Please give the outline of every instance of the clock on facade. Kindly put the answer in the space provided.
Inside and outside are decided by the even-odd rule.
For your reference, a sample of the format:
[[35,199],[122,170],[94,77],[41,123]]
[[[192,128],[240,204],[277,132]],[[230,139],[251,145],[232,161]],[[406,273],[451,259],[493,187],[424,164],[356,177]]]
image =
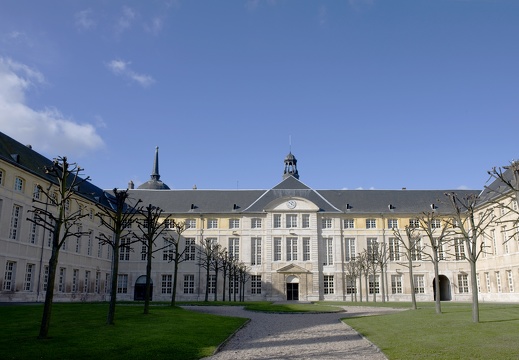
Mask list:
[[297,204],[295,200],[291,200],[287,201],[286,205],[289,209],[293,209],[295,208]]

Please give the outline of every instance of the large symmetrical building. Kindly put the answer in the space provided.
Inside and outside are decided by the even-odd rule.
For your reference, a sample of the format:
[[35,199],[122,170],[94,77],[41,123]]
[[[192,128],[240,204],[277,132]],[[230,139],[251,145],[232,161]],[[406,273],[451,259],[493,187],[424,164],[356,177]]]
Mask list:
[[[281,181],[267,190],[173,190],[160,180],[157,149],[151,179],[137,188],[129,184],[131,197],[161,208],[166,216],[186,224],[181,243],[186,250],[178,275],[177,300],[203,300],[207,288],[221,299],[221,279],[215,289],[215,274],[206,275],[198,260],[200,244],[208,239],[226,249],[228,254],[245,265],[248,277],[244,290],[246,300],[331,300],[352,301],[354,294],[380,299],[383,287],[388,301],[408,301],[413,290],[419,301],[432,301],[435,297],[433,264],[429,259],[426,238],[421,239],[420,251],[413,253],[414,290],[409,287],[407,261],[394,231],[414,223],[419,215],[431,210],[446,215],[450,212],[443,190],[314,190],[300,180],[296,158],[290,153],[286,156]],[[40,196],[35,185],[50,186],[52,181],[42,169],[52,161],[0,132],[0,265],[4,271],[0,275],[0,301],[42,301],[46,287],[51,234],[27,220],[35,196]],[[108,299],[112,254],[108,246],[100,244],[97,240],[101,231],[110,236],[94,214],[109,192],[88,183],[71,205],[87,213],[82,225],[88,235],[67,240],[60,254],[55,291],[55,300],[95,301]],[[485,238],[487,251],[479,258],[477,277],[481,301],[519,301],[513,285],[519,277],[519,249],[513,229],[503,221],[491,225]],[[440,250],[440,283],[442,300],[471,301],[469,268],[463,244],[455,239]],[[123,247],[119,255],[118,300],[141,299],[146,269],[146,257],[138,244],[130,250]],[[154,255],[152,271],[153,300],[170,300],[172,291],[173,264],[169,260],[170,248],[166,247]],[[359,279],[348,276],[348,265],[366,249],[376,246],[382,245],[388,251],[384,270]],[[482,191],[455,191],[463,195],[478,194]],[[487,201],[484,206],[497,208],[496,201]],[[482,194],[495,200],[497,195]]]

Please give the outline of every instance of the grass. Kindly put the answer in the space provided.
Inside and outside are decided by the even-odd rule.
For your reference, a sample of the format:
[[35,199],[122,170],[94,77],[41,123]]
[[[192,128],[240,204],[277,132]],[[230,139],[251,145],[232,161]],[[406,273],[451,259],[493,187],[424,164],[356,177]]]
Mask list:
[[[396,314],[343,319],[343,321],[367,338],[380,348],[389,359],[514,359],[519,359],[519,304],[480,304],[480,323],[473,323],[471,315],[471,303],[442,303],[442,314],[435,314],[434,303],[419,303],[419,309],[400,312]],[[405,305],[410,308],[410,303],[386,303],[385,306],[395,307]],[[365,303],[360,305],[373,305],[373,303]]]
[[153,306],[149,315],[142,315],[143,307],[118,305],[116,312],[116,323],[113,327],[105,324],[108,304],[71,304],[55,303],[53,307],[53,315],[49,334],[51,338],[46,340],[37,340],[42,310],[42,305],[0,306],[0,314],[2,335],[0,339],[0,352],[2,359],[139,359],[148,358],[163,359],[198,359],[212,354],[219,344],[244,323],[247,319],[209,315],[166,306]]
[[344,309],[329,304],[325,302],[315,303],[274,303],[266,301],[259,301],[257,302],[181,302],[180,305],[213,306],[242,306],[246,309],[252,311],[283,313],[310,313],[333,312],[338,312]]

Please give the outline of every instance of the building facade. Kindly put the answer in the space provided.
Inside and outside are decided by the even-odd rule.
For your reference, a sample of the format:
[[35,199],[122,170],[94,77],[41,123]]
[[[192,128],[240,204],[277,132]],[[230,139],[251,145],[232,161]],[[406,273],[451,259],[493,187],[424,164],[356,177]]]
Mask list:
[[[182,249],[186,249],[179,271],[177,289],[177,300],[204,300],[207,281],[211,300],[216,292],[219,300],[223,294],[221,272],[216,276],[212,271],[208,278],[199,261],[200,245],[208,240],[226,249],[227,253],[246,267],[248,278],[244,290],[245,300],[295,300],[306,301],[329,300],[349,301],[358,300],[381,301],[383,296],[390,301],[409,301],[413,291],[419,301],[431,301],[435,298],[433,264],[430,260],[426,237],[422,236],[413,257],[413,289],[410,285],[406,254],[394,231],[415,224],[421,214],[431,210],[447,218],[450,209],[444,198],[445,190],[314,190],[300,180],[296,157],[290,153],[284,160],[281,181],[266,190],[173,190],[160,180],[157,148],[152,175],[149,181],[135,189],[130,185],[131,197],[163,209],[163,215],[186,224],[181,240]],[[46,270],[50,254],[49,235],[28,221],[36,184],[48,187],[51,182],[41,170],[50,160],[1,133],[0,143],[0,264],[5,270],[0,276],[0,301],[42,301],[46,287]],[[102,245],[96,240],[100,233],[106,231],[95,218],[96,206],[108,192],[89,184],[88,195],[79,194],[73,205],[89,213],[82,226],[88,230],[88,235],[68,241],[60,253],[55,299],[65,301],[101,301],[107,299],[112,257],[108,247]],[[481,239],[489,244],[478,262],[478,283],[481,301],[519,301],[513,282],[519,277],[519,249],[512,225],[497,220],[488,229],[488,237]],[[471,301],[469,268],[463,244],[453,239],[441,249],[440,282],[442,300]],[[141,299],[146,270],[146,257],[139,244],[134,244],[131,249],[123,249],[119,255],[118,300]],[[173,263],[169,259],[171,249],[166,241],[154,255],[152,268],[153,300],[170,300],[173,286]],[[348,276],[348,265],[376,245],[386,253],[384,269],[356,279]],[[487,199],[483,206],[496,208],[495,212],[502,212],[493,200],[496,196],[483,192]],[[482,191],[455,191],[463,195],[478,194]],[[516,216],[511,213],[500,214],[500,219]]]

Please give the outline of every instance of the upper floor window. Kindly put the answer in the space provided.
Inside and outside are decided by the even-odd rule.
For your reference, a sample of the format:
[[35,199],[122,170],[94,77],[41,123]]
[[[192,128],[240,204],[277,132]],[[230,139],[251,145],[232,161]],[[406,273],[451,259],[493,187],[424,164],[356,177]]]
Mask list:
[[251,221],[251,228],[261,228],[262,226],[262,219],[260,218],[252,218]]
[[4,172],[1,168],[0,170],[0,185],[3,185],[4,177]]
[[433,219],[431,222],[431,228],[439,228],[441,227],[441,223],[440,219]]
[[196,219],[186,219],[185,222],[185,228],[188,229],[192,229],[196,228]]
[[322,226],[323,230],[325,228],[332,228],[332,219],[330,218],[323,218],[322,221]]
[[41,189],[40,189],[38,184],[36,184],[34,185],[33,194],[33,199],[38,200],[41,198]]
[[16,176],[14,186],[14,190],[17,191],[22,192],[24,189],[24,180],[21,178]]
[[344,219],[343,224],[344,228],[349,229],[347,228],[352,229],[354,228],[354,219]]
[[417,219],[409,219],[409,227],[414,228],[419,228],[420,226],[419,220]]
[[308,214],[303,214],[302,217],[302,227],[305,228],[309,228],[310,226],[310,215]]
[[273,228],[281,228],[281,214],[274,214],[273,217]]
[[369,229],[375,229],[377,227],[376,224],[376,219],[366,219],[366,228]]
[[287,214],[286,217],[286,227],[289,228],[293,228],[297,227],[297,215],[295,214]]
[[398,220],[396,219],[388,219],[388,228],[390,229],[394,229],[398,228]]
[[240,223],[239,219],[229,219],[229,228],[231,229],[235,229],[240,227]]
[[218,228],[218,220],[216,219],[208,219],[207,226],[208,229],[214,229]]

